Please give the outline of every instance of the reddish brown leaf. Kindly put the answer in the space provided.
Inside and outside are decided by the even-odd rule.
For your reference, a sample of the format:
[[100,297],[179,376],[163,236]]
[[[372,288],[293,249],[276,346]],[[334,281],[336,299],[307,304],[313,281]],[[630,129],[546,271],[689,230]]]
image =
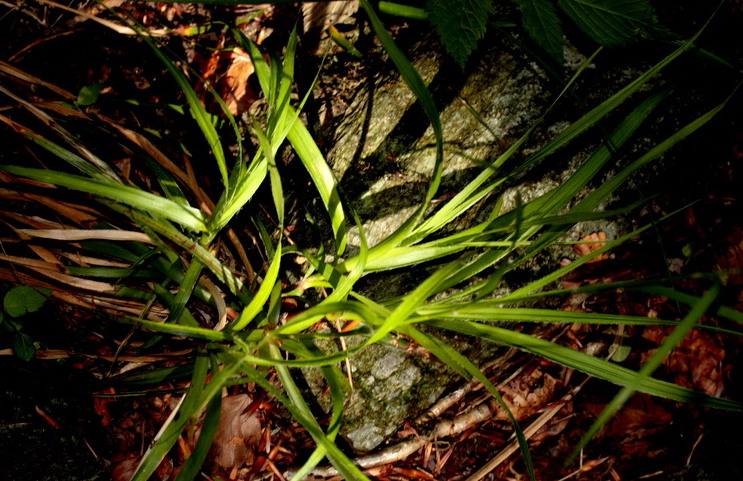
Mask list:
[[212,446],[211,457],[215,466],[224,471],[228,472],[234,468],[238,468],[252,459],[253,453],[252,447],[260,441],[261,433],[261,425],[257,417],[245,412],[252,401],[251,397],[246,394],[238,394],[222,398],[222,409],[219,424]]

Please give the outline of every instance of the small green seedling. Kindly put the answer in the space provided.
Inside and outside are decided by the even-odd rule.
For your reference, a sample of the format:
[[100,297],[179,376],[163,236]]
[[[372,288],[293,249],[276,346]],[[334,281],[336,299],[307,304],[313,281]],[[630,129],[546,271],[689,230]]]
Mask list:
[[8,291],[3,298],[3,308],[0,312],[0,324],[5,329],[13,334],[13,351],[21,359],[28,361],[34,357],[36,348],[31,337],[22,331],[24,326],[27,314],[38,311],[47,301],[47,297],[51,291],[41,288],[34,288],[27,286],[17,286]]

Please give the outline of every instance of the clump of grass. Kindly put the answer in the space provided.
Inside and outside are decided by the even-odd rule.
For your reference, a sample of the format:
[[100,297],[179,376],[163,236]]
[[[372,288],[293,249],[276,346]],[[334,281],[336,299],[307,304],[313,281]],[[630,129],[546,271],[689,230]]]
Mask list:
[[[388,33],[369,2],[361,1],[377,37],[423,107],[436,137],[436,167],[416,213],[382,242],[368,247],[363,226],[349,203],[345,203],[332,172],[299,115],[306,96],[298,104],[292,98],[297,36],[292,32],[283,57],[266,59],[258,46],[237,29],[231,29],[236,43],[250,55],[268,111],[263,122],[248,125],[254,144],[246,147],[238,123],[215,93],[219,116],[207,111],[183,70],[148,36],[140,36],[169,70],[185,99],[184,113],[194,120],[209,147],[220,186],[213,197],[186,171],[142,135],[99,116],[91,117],[63,91],[63,103],[38,106],[2,85],[0,92],[15,102],[13,110],[0,113],[0,121],[66,166],[52,169],[13,165],[0,166],[4,182],[15,187],[0,192],[7,199],[34,201],[49,207],[62,222],[21,215],[8,216],[26,254],[2,256],[26,274],[1,270],[2,278],[50,289],[52,298],[113,313],[118,320],[154,333],[150,345],[165,335],[190,339],[197,348],[190,370],[190,387],[148,448],[132,480],[147,480],[184,430],[193,428],[203,415],[201,436],[177,480],[194,479],[207,455],[220,415],[220,394],[225,386],[253,382],[280,401],[313,438],[318,446],[293,479],[301,479],[326,457],[346,479],[368,479],[335,443],[343,420],[343,383],[338,364],[368,346],[402,335],[415,340],[464,379],[478,379],[508,412],[496,388],[476,365],[422,325],[443,332],[463,334],[523,350],[623,387],[587,434],[586,441],[635,391],[721,409],[742,411],[742,403],[705,395],[650,376],[682,338],[713,305],[720,290],[715,283],[702,297],[677,296],[691,308],[683,321],[518,307],[524,301],[559,293],[544,290],[566,274],[651,227],[646,225],[611,242],[574,262],[498,297],[504,276],[558,241],[575,223],[614,215],[596,209],[630,177],[710,121],[728,103],[726,99],[644,152],[578,202],[572,202],[614,158],[614,154],[664,104],[668,91],[642,92],[652,78],[695,46],[698,34],[581,117],[520,164],[513,161],[540,121],[453,197],[431,212],[445,163],[444,132],[430,91]],[[649,362],[638,371],[497,325],[496,321],[581,323],[674,326],[674,331]],[[496,196],[499,187],[611,117],[620,106],[628,111],[578,169],[557,188],[504,213],[501,201],[493,202],[486,220],[448,235],[434,236],[486,198]],[[287,198],[276,154],[287,143],[307,170],[332,226],[334,257],[300,250],[284,241]],[[151,190],[133,181],[84,145],[58,118],[106,122],[117,140],[139,154],[154,183]],[[427,278],[390,300],[371,299],[354,290],[359,280],[367,274],[408,268],[423,263],[436,267]],[[285,259],[302,254],[312,266],[300,283],[303,289],[323,288],[328,295],[288,320],[281,316],[282,297],[301,294],[301,290],[288,291],[281,282]],[[271,229],[257,216],[248,215],[259,227],[264,269],[253,269],[247,253],[254,247],[235,234],[234,218],[257,205],[260,186],[268,185],[275,224]],[[323,430],[293,378],[291,369],[319,366],[333,398],[331,421]],[[349,335],[363,336],[363,343],[325,354],[316,345],[320,337],[340,338]],[[345,333],[314,333],[310,328],[320,320],[341,318],[355,322],[356,327]],[[3,63],[2,75],[41,87],[46,84]],[[344,258],[351,223],[360,229],[359,253]],[[89,193],[95,204],[54,201],[65,191]],[[511,415],[531,479],[535,474],[523,433]],[[15,118],[18,110],[51,130],[40,134]],[[217,313],[215,322],[205,323],[194,306],[205,305]],[[242,263],[234,268],[222,254],[228,244]],[[742,315],[729,309],[717,312],[739,322]],[[236,148],[226,144],[222,118]],[[571,86],[575,77],[547,110],[552,109]],[[269,381],[272,372],[278,374],[280,388]],[[53,239],[52,248],[34,240]]]

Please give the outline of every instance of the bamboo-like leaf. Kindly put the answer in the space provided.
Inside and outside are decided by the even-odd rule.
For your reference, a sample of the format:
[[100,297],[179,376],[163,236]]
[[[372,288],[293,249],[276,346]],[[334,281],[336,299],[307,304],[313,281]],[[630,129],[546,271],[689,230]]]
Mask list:
[[189,111],[201,130],[211,149],[218,166],[225,188],[229,186],[228,175],[228,168],[226,159],[220,137],[213,123],[212,117],[206,110],[190,83],[171,58],[166,55],[150,38],[149,35],[143,33],[139,36],[150,46],[152,50],[165,66],[176,81],[180,89],[186,97],[189,107]]
[[496,343],[515,347],[620,386],[631,386],[637,390],[649,394],[680,402],[693,402],[703,406],[739,412],[743,412],[743,403],[711,396],[667,382],[648,377],[639,379],[636,372],[590,355],[535,337],[494,326],[471,322],[431,320],[427,324],[449,330],[486,339]]
[[191,384],[188,391],[181,400],[179,404],[173,411],[157,436],[154,442],[147,451],[130,481],[147,481],[154,472],[170,449],[175,443],[186,424],[199,407],[199,402],[206,379],[208,368],[208,359],[204,356],[196,356]]
[[278,277],[282,254],[281,250],[282,248],[280,241],[277,245],[272,262],[258,291],[250,302],[230,326],[230,330],[238,331],[244,329],[259,313],[268,299],[275,285],[278,281]]
[[693,305],[691,310],[664,341],[636,374],[637,379],[632,385],[626,386],[607,404],[592,425],[583,435],[579,443],[574,449],[570,459],[574,458],[607,421],[617,412],[636,391],[635,387],[641,380],[650,379],[650,375],[658,368],[710,307],[720,292],[719,285],[714,285],[703,297]]
[[0,170],[23,177],[88,193],[128,205],[147,212],[151,212],[173,221],[191,230],[200,232],[205,231],[204,216],[202,212],[189,206],[185,206],[137,188],[89,179],[83,177],[65,173],[40,169],[6,165],[0,166]]

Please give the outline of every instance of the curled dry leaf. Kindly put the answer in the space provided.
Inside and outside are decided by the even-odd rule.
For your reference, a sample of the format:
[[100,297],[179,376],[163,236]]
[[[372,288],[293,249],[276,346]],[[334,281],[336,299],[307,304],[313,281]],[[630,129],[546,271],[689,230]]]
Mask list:
[[[587,235],[579,240],[585,244],[577,244],[573,246],[573,250],[577,255],[581,257],[589,254],[605,246],[606,234],[602,231]],[[606,259],[610,256],[603,254],[587,262],[591,263]]]
[[[548,374],[544,373],[541,369],[537,368],[526,374],[515,379],[502,388],[502,397],[516,419],[521,420],[533,415],[541,409],[555,397],[556,390],[559,388],[560,382],[556,379]],[[499,410],[497,416],[500,419],[508,419],[505,413]]]
[[[723,361],[726,354],[717,335],[699,330],[692,330],[664,362],[665,367],[673,377],[672,381],[682,386],[700,390],[712,396],[720,396],[724,390],[724,376]],[[671,329],[658,326],[650,326],[643,331],[642,337],[658,344],[664,341]],[[653,350],[643,355],[644,360],[652,356]]]
[[252,458],[253,451],[251,447],[260,441],[261,433],[261,424],[257,417],[246,412],[249,405],[252,401],[251,397],[246,394],[238,394],[224,397],[222,403],[220,421],[214,438],[210,455],[215,466],[221,470],[228,471],[241,466]]
[[222,88],[222,96],[225,100],[228,108],[232,115],[237,115],[247,111],[257,98],[256,94],[251,87],[248,80],[255,70],[252,62],[248,54],[238,46],[230,54],[230,65],[227,70],[223,79]]

